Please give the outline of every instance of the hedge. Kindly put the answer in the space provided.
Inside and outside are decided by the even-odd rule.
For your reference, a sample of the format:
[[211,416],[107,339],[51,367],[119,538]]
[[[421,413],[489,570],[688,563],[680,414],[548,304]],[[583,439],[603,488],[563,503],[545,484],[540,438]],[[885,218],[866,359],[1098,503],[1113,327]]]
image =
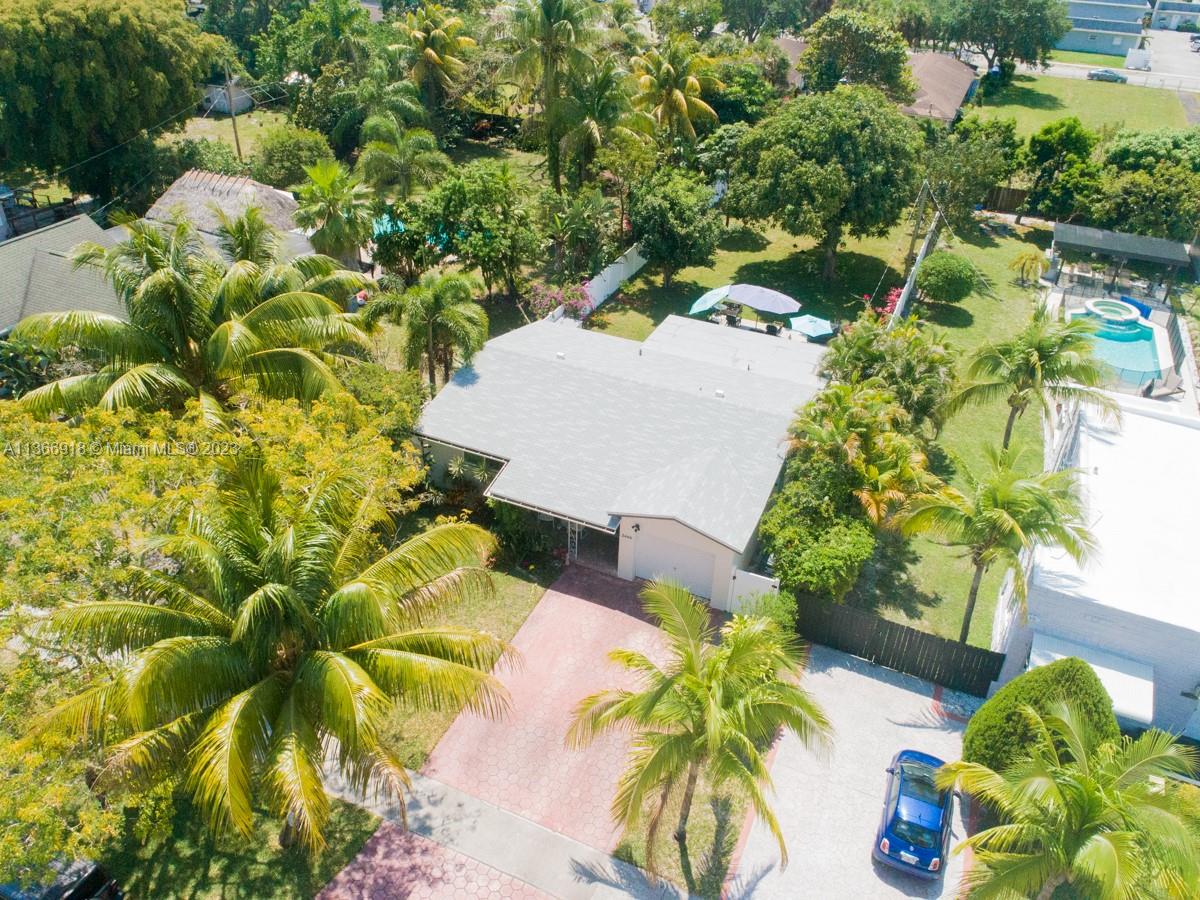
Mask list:
[[1044,714],[1057,702],[1068,701],[1076,707],[1096,732],[1101,741],[1116,740],[1120,734],[1109,695],[1090,666],[1081,659],[1070,657],[1028,671],[1011,681],[985,702],[969,721],[963,740],[963,757],[965,761],[983,764],[995,771],[1001,771],[1022,758],[1034,740],[1034,732],[1021,712],[1021,707],[1027,705]]
[[968,297],[976,286],[976,272],[970,261],[964,257],[947,251],[939,251],[932,254],[923,261],[917,273],[916,284],[922,295],[935,302],[955,303]]

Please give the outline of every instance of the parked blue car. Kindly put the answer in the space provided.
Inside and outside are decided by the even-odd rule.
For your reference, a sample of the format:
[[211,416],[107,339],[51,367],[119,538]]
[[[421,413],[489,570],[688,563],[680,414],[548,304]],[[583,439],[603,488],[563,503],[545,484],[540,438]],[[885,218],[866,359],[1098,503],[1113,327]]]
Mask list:
[[885,864],[919,877],[935,879],[940,876],[949,851],[954,795],[952,790],[939,790],[934,783],[934,773],[945,763],[936,757],[907,748],[897,753],[888,769],[889,777],[881,821],[873,850],[873,858]]

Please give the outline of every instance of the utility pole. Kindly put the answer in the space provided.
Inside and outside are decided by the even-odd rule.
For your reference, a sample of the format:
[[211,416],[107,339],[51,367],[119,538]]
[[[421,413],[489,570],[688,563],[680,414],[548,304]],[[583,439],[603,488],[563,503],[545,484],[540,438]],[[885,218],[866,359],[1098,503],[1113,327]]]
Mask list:
[[928,187],[928,179],[922,182],[917,202],[917,211],[909,246],[905,259],[905,274],[906,278],[915,260],[915,252],[917,243],[924,221]]
[[238,131],[236,117],[236,110],[233,97],[231,77],[228,62],[225,66],[226,83],[225,89],[231,120],[236,151],[239,161],[243,161],[243,158]]

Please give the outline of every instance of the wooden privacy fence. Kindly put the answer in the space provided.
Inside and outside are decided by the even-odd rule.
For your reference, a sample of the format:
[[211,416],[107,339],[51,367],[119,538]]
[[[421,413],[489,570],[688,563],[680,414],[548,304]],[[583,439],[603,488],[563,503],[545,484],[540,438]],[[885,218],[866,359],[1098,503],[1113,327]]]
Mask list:
[[997,186],[990,190],[984,202],[984,208],[995,212],[1008,213],[1016,213],[1023,205],[1028,195],[1028,191],[1016,188]]
[[810,598],[799,597],[798,631],[806,640],[835,648],[877,664],[925,679],[949,688],[985,697],[990,685],[999,675],[1006,655],[938,637],[857,609]]

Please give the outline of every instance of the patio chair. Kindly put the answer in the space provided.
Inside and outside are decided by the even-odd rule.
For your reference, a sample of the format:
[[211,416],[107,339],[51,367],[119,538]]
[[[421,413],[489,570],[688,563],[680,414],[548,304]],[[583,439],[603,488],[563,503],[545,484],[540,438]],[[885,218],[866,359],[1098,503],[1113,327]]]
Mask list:
[[1142,390],[1142,396],[1152,399],[1160,399],[1184,392],[1183,384],[1181,376],[1173,370],[1168,370],[1163,377],[1152,381]]
[[732,327],[736,327],[740,324],[741,320],[739,316],[732,314],[726,314],[724,318],[727,325]]

